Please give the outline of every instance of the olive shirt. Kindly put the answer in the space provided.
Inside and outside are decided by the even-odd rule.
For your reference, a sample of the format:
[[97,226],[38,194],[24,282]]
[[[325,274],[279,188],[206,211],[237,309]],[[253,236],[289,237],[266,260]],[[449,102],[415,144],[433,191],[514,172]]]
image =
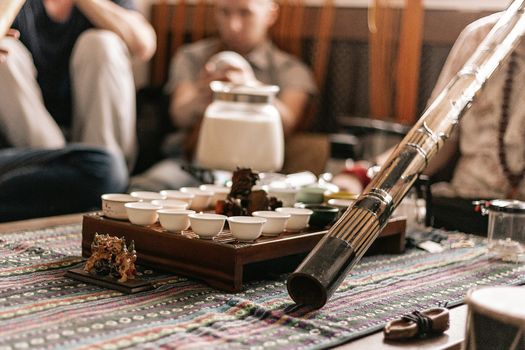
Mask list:
[[[504,83],[508,67],[508,59],[501,66],[487,83],[471,107],[460,120],[459,146],[460,154],[452,179],[450,183],[441,183],[433,185],[433,194],[446,197],[479,198],[493,199],[498,198],[505,198],[511,187],[502,169],[498,154],[498,133],[501,117],[501,110]],[[516,48],[518,66],[515,72],[513,87],[510,97],[509,109],[509,123],[504,134],[504,145],[508,164],[513,173],[519,173],[525,164],[525,41]],[[466,27],[457,40],[449,55],[432,96],[436,96],[457,73],[471,56],[479,44],[485,37],[499,18],[500,14],[495,14],[476,21]],[[525,178],[519,185],[518,198],[525,200]]]
[[[279,49],[269,41],[261,45],[244,57],[251,65],[255,75],[258,80],[265,84],[278,85],[281,91],[289,89],[299,90],[314,96],[317,92],[317,88],[312,74],[308,67],[298,59]],[[219,39],[212,38],[206,39],[181,47],[173,59],[171,64],[169,80],[166,86],[166,92],[172,94],[180,83],[186,81],[196,81],[201,70],[210,58],[221,50],[221,44]],[[187,127],[198,121],[202,116],[192,116],[192,121],[186,121],[180,126]]]

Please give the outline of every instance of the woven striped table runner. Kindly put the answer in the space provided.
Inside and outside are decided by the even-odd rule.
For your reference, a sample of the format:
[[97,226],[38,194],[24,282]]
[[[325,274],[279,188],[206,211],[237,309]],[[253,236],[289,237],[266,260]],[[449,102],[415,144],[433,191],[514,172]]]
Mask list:
[[525,269],[523,265],[499,262],[487,256],[483,245],[466,248],[449,249],[441,253],[432,254],[419,250],[410,250],[402,255],[373,256],[364,258],[345,281],[326,306],[320,310],[304,310],[295,308],[286,291],[284,275],[275,279],[248,283],[242,292],[234,294],[222,293],[196,281],[175,276],[151,291],[128,295],[80,282],[64,277],[66,270],[81,266],[80,249],[80,225],[67,225],[32,231],[19,232],[0,236],[0,349],[88,348],[117,349],[130,347],[156,349],[317,349],[335,345],[381,329],[385,322],[411,311],[447,302],[451,305],[461,303],[469,288],[487,285],[513,285],[525,283]]

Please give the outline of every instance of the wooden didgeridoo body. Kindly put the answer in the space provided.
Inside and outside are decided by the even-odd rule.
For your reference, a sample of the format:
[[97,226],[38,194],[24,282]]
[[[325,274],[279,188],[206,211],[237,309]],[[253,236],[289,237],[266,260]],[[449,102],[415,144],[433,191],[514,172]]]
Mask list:
[[519,43],[521,37],[525,32],[524,0],[514,0],[458,74],[452,79],[396,148],[379,172],[358,198],[352,207],[338,220],[293,273],[288,277],[287,286],[290,297],[298,304],[318,308],[322,307],[339,286],[351,269],[361,258],[386,224],[392,213],[431,159],[443,145],[456,127],[462,115],[470,106],[487,81]]
[[8,30],[11,26],[14,20],[21,8],[25,2],[25,0],[0,0],[0,39],[2,39],[6,34]]

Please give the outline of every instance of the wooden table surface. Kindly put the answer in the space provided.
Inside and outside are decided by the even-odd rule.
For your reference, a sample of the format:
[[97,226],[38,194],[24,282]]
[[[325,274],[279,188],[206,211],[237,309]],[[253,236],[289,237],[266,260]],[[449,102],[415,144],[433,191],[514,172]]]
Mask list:
[[[423,340],[415,340],[404,342],[385,342],[381,332],[364,337],[336,347],[336,349],[343,350],[368,349],[380,350],[419,349],[423,350],[432,349],[452,349],[457,350],[461,349],[461,344],[464,338],[467,309],[465,305],[450,309],[450,329],[441,336]],[[35,229],[64,224],[80,223],[82,219],[82,214],[73,214],[69,215],[27,220],[0,224],[0,234],[5,233],[22,230]]]

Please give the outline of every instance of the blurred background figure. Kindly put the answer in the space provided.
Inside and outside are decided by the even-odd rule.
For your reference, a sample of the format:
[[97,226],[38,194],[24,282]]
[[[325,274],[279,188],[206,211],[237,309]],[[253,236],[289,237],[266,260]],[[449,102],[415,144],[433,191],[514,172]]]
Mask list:
[[[311,96],[315,94],[317,90],[312,74],[304,64],[292,56],[278,49],[269,39],[268,32],[278,17],[278,5],[272,0],[214,0],[215,19],[220,37],[206,39],[180,48],[171,63],[170,76],[166,88],[171,97],[170,110],[171,122],[179,130],[169,141],[169,158],[155,165],[143,174],[132,179],[131,188],[151,189],[174,188],[196,184],[197,180],[181,168],[181,164],[191,159],[198,139],[200,123],[206,108],[212,101],[212,92],[208,84],[215,80],[229,81],[239,84],[255,84],[260,83],[280,86],[280,90],[275,103],[281,115],[285,137],[291,135],[298,127],[302,116]],[[215,56],[225,50],[230,52]]]
[[100,208],[100,196],[105,193],[112,192],[124,192],[127,186],[128,175],[126,166],[122,158],[102,149],[78,145],[68,145],[59,149],[38,149],[8,148],[0,150],[0,222],[73,213],[83,212]]
[[[514,198],[525,199],[525,184],[522,180],[525,174],[525,94],[522,83],[525,78],[525,43],[522,42],[487,83],[484,89],[473,105],[465,114],[461,120],[459,130],[430,165],[427,172],[431,174],[443,169],[454,156],[459,156],[452,178],[449,183],[434,187],[437,194],[449,197],[476,198]],[[458,72],[499,18],[499,13],[481,19],[467,26],[457,40],[446,62],[432,95],[432,100]]]
[[131,58],[146,60],[155,52],[155,35],[151,26],[140,13],[136,11],[133,0],[37,0],[25,2],[12,27],[20,32],[20,40],[6,38],[0,41],[0,48],[9,54],[0,65],[0,123],[3,137],[9,147],[62,148],[68,141],[103,147],[118,156],[124,156],[131,167],[136,153],[135,109],[135,89],[131,67]]
[[[525,42],[522,42],[494,74],[471,107],[460,120],[459,127],[425,170],[425,174],[430,176],[432,183],[432,214],[435,227],[485,234],[487,230],[487,219],[475,211],[472,202],[476,200],[509,199],[525,199],[525,110],[525,95],[521,82],[525,80]],[[454,77],[468,60],[499,18],[500,12],[474,21],[464,29],[456,41],[445,63],[430,99],[431,102]],[[366,163],[360,162],[336,176],[334,182],[343,188],[353,191],[361,191],[369,180],[361,175],[366,172]],[[381,164],[386,160],[391,150],[377,157],[374,163]]]
[[[522,87],[525,76],[525,43],[523,39],[520,44],[495,73],[471,107],[461,119],[458,130],[427,168],[426,172],[437,180],[444,174],[447,181],[440,181],[432,185],[434,225],[442,227],[462,230],[466,232],[486,233],[486,217],[480,220],[480,215],[472,211],[472,199],[514,199],[525,200],[525,183],[522,179],[525,175],[525,92]],[[452,49],[433,92],[433,99],[461,68],[500,17],[498,13],[475,21],[464,29]],[[448,169],[453,169],[452,174],[446,174]]]
[[131,58],[148,59],[155,51],[155,34],[145,18],[135,10],[133,0],[35,0],[26,2],[17,16],[7,37],[0,40],[0,136],[2,147],[0,153],[0,222],[92,210],[100,207],[100,194],[125,191],[128,183],[128,166],[132,166],[135,155],[135,89],[131,67]]

